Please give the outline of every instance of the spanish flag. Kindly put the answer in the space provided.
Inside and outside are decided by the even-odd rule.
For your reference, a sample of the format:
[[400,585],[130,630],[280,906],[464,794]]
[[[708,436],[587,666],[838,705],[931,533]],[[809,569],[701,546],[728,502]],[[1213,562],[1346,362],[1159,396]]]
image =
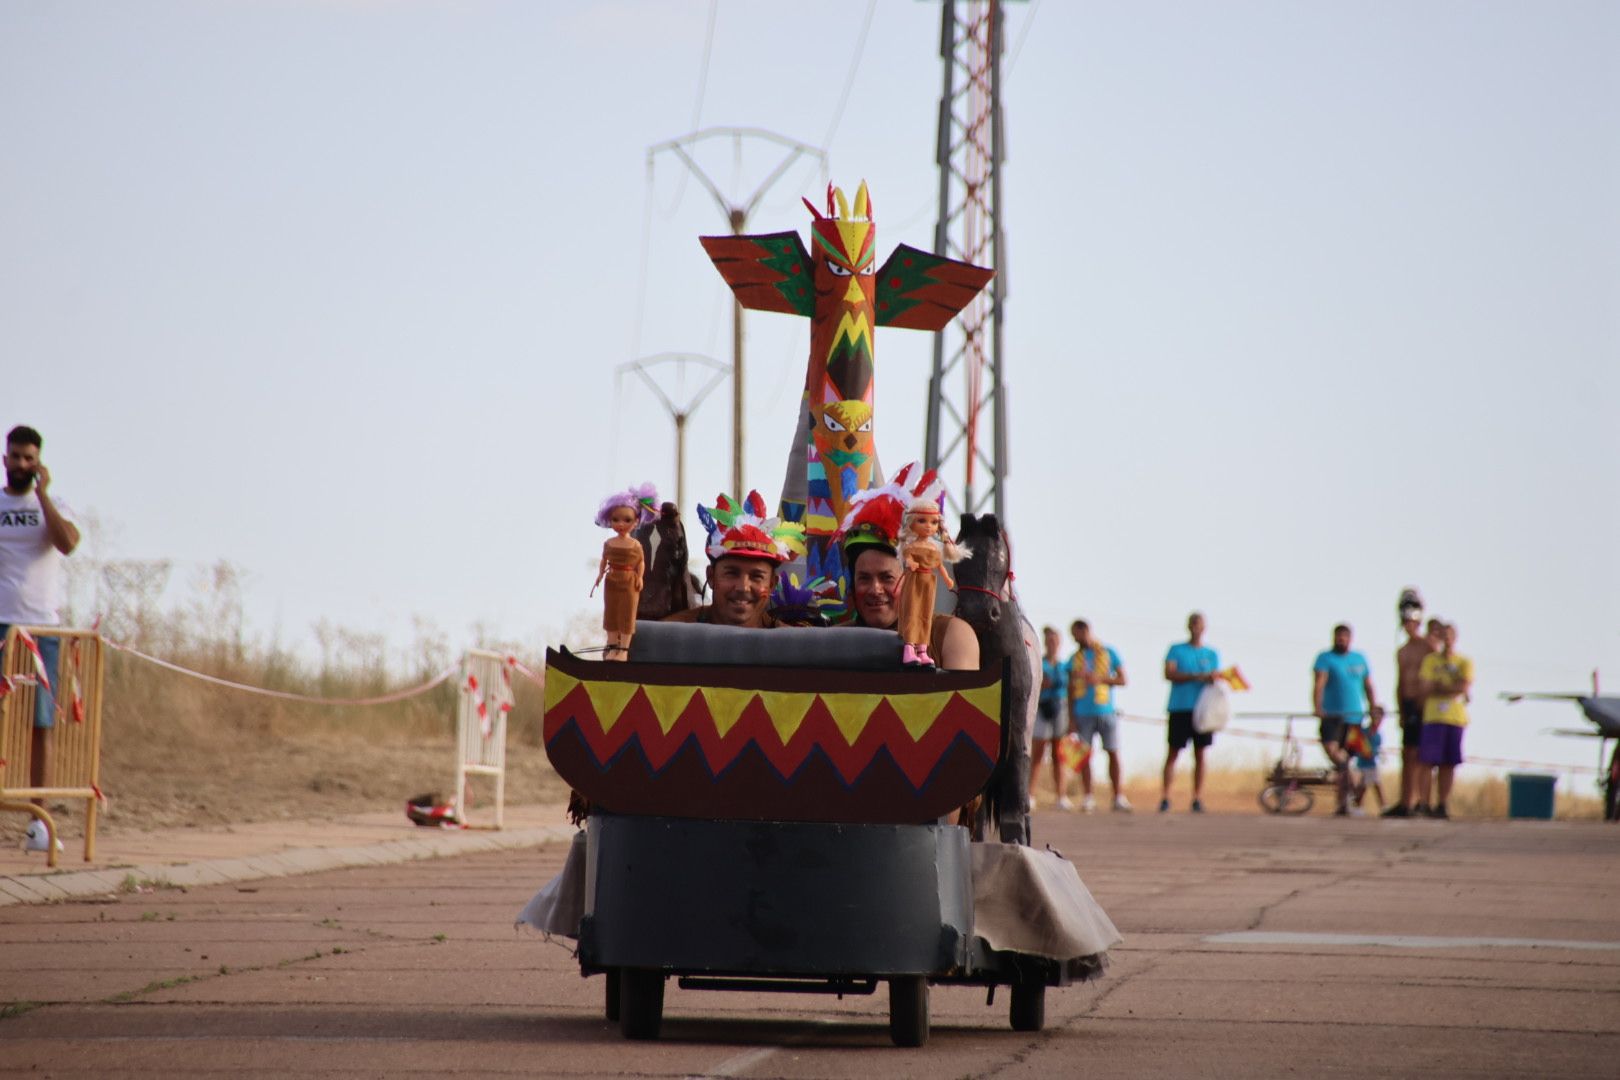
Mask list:
[[1231,691],[1246,691],[1251,688],[1242,675],[1238,667],[1235,665],[1217,673],[1217,677],[1225,681]]
[[1370,757],[1370,745],[1364,728],[1358,724],[1349,724],[1347,730],[1344,745],[1346,751],[1353,756],[1364,758]]

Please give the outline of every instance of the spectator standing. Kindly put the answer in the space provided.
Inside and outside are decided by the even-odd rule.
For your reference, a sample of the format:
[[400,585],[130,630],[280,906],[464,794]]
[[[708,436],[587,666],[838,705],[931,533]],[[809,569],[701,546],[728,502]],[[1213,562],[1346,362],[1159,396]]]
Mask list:
[[1364,806],[1366,794],[1370,791],[1376,798],[1378,807],[1386,816],[1384,795],[1381,784],[1378,760],[1382,746],[1382,736],[1379,730],[1382,717],[1374,716],[1369,720],[1364,740],[1358,748],[1354,758],[1357,775],[1355,801],[1357,806]]
[[1472,660],[1455,652],[1457,632],[1454,624],[1443,624],[1440,649],[1423,660],[1420,675],[1424,696],[1424,719],[1421,747],[1421,759],[1424,765],[1437,767],[1436,802],[1429,816],[1441,819],[1448,819],[1447,802],[1452,788],[1456,767],[1462,763],[1463,732],[1468,722],[1466,704],[1474,675]]
[[[0,643],[12,626],[59,626],[63,558],[73,552],[81,539],[70,508],[49,494],[52,476],[40,458],[42,438],[38,430],[20,425],[8,432],[4,461],[7,484],[0,493]],[[37,687],[30,750],[29,784],[33,787],[45,787],[49,773],[50,732],[54,723],[55,701],[44,685]],[[55,687],[59,672],[59,638],[43,637],[37,641],[48,681]],[[29,830],[29,850],[45,850],[45,829],[36,821]]]
[[1046,754],[1050,754],[1054,787],[1057,797],[1057,807],[1062,810],[1072,809],[1072,803],[1066,796],[1062,762],[1058,741],[1063,737],[1066,726],[1064,720],[1065,701],[1068,695],[1068,669],[1060,658],[1061,638],[1055,627],[1043,627],[1042,683],[1038,699],[1037,717],[1032,741],[1029,800],[1030,810],[1035,808],[1035,788],[1041,763]]
[[[1073,728],[1089,751],[1098,737],[1108,757],[1109,776],[1112,792],[1112,809],[1117,812],[1131,812],[1133,808],[1122,791],[1117,722],[1113,691],[1126,685],[1126,674],[1117,651],[1100,641],[1085,620],[1076,620],[1070,629],[1078,649],[1069,662],[1068,699]],[[1079,770],[1083,792],[1081,810],[1088,813],[1095,810],[1092,775],[1092,755],[1088,751]]]
[[1370,675],[1370,668],[1364,656],[1350,648],[1353,633],[1348,625],[1340,624],[1334,627],[1331,649],[1318,655],[1313,666],[1313,711],[1319,720],[1319,733],[1322,745],[1337,773],[1336,816],[1350,815],[1350,755],[1345,746],[1353,728],[1360,729],[1370,711],[1381,716]]
[[1205,619],[1201,613],[1193,612],[1188,619],[1189,641],[1171,646],[1164,661],[1164,676],[1171,686],[1167,709],[1169,714],[1167,756],[1163,771],[1159,813],[1170,811],[1170,793],[1175,765],[1180,752],[1190,741],[1193,745],[1194,763],[1193,798],[1190,808],[1195,814],[1204,812],[1201,796],[1204,782],[1205,751],[1213,742],[1214,732],[1195,732],[1192,720],[1197,701],[1205,686],[1213,681],[1219,668],[1219,656],[1217,651],[1204,645]]
[[1403,605],[1400,613],[1407,640],[1396,653],[1397,673],[1396,694],[1402,740],[1401,756],[1402,764],[1399,800],[1382,816],[1402,818],[1412,816],[1422,788],[1423,804],[1427,804],[1427,774],[1419,760],[1423,710],[1423,699],[1419,684],[1419,669],[1424,658],[1434,652],[1437,646],[1421,633],[1423,609],[1416,605]]

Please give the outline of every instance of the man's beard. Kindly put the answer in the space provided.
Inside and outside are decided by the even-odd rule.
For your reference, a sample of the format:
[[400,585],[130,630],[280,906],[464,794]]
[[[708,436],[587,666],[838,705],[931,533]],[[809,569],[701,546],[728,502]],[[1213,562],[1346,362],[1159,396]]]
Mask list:
[[7,468],[6,472],[7,480],[7,486],[13,490],[23,494],[32,487],[35,477],[33,470],[16,470]]
[[1336,644],[1332,646],[1332,651],[1337,654],[1346,654],[1349,650],[1349,646]]

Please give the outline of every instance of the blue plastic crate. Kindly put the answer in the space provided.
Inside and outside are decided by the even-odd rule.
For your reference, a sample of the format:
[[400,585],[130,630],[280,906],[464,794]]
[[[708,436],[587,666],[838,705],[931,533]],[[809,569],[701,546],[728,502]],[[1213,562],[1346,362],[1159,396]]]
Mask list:
[[1509,819],[1528,819],[1551,820],[1554,816],[1556,775],[1548,774],[1508,773]]

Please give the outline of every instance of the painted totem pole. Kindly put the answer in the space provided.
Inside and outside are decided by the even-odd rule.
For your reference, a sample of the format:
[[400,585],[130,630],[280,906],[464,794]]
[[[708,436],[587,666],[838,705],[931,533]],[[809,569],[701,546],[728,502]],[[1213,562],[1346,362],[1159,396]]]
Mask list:
[[781,518],[805,523],[807,544],[806,575],[824,612],[834,618],[843,615],[846,577],[838,545],[831,539],[855,494],[872,486],[876,465],[874,437],[874,330],[878,325],[937,331],[945,327],[993,276],[993,271],[900,245],[880,268],[875,268],[875,228],[870,197],[863,180],[851,206],[842,191],[829,185],[825,215],[809,202],[813,256],[796,232],[699,238],[706,251],[744,308],[800,315],[811,319],[810,353],[798,428],[791,448],[780,503]]

